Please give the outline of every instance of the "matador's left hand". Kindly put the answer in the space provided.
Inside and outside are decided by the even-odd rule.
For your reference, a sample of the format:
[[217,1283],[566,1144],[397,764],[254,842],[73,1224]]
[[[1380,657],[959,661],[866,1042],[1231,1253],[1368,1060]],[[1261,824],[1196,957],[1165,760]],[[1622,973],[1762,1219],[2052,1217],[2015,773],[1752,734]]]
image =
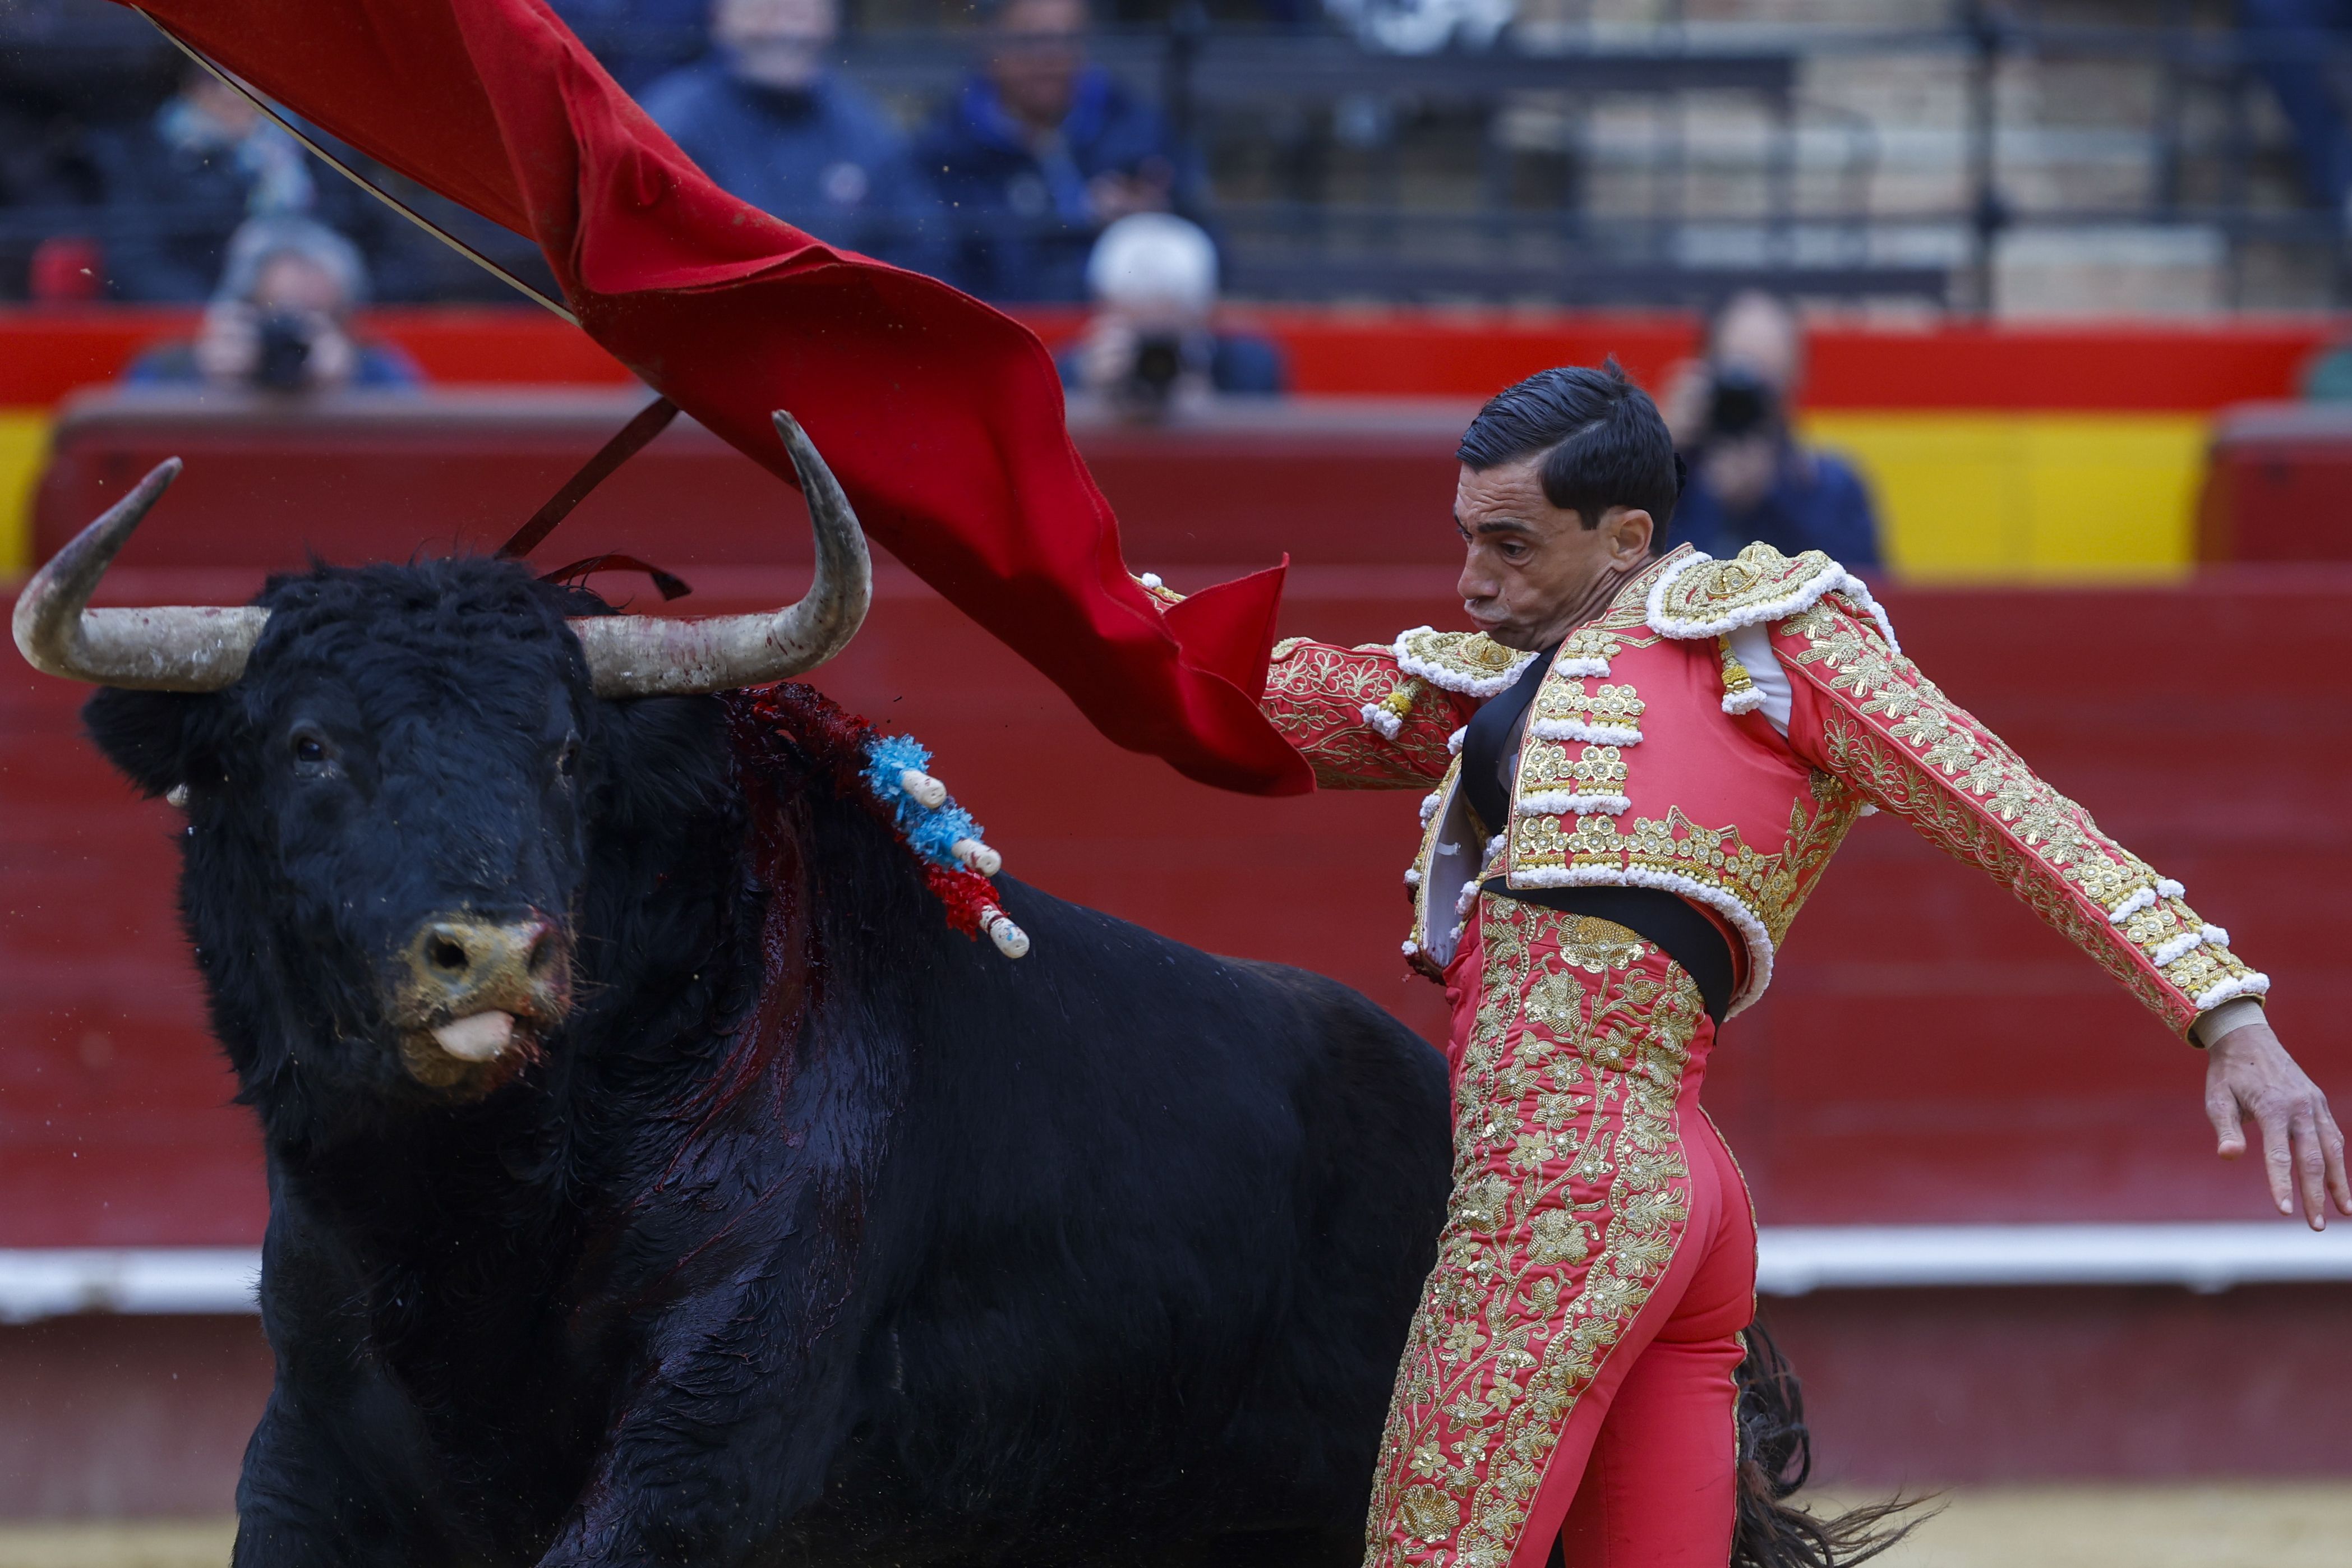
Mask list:
[[2352,1176],[2347,1176],[2345,1137],[2336,1125],[2324,1094],[2288,1054],[2267,1024],[2258,1020],[2231,1030],[2210,1045],[2204,1104],[2218,1138],[2218,1152],[2223,1159],[2238,1159],[2247,1148],[2243,1124],[2251,1120],[2260,1129],[2266,1174],[2280,1213],[2293,1215],[2298,1187],[2306,1220],[2314,1229],[2325,1229],[2326,1199],[2331,1194],[2339,1212],[2352,1217]]

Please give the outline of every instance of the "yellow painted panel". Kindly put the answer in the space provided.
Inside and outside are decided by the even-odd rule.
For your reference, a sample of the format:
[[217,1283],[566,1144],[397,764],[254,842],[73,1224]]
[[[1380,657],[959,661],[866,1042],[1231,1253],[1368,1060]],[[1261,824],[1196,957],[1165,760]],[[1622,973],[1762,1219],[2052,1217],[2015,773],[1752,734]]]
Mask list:
[[32,495],[46,457],[48,416],[43,409],[0,409],[0,579],[20,576],[29,565]]
[[2139,580],[2186,572],[2191,561],[2194,510],[2205,457],[2208,426],[2199,415],[1841,413],[1814,415],[1804,421],[1807,437],[1850,456],[1870,481],[1878,501],[1889,564],[1900,575],[1916,580]]
[[2206,455],[2207,422],[2195,416],[2041,419],[2023,424],[2020,434],[2032,499],[2031,544],[2025,563],[2029,575],[2042,577],[2170,574],[2188,571],[2193,558],[2194,512]]

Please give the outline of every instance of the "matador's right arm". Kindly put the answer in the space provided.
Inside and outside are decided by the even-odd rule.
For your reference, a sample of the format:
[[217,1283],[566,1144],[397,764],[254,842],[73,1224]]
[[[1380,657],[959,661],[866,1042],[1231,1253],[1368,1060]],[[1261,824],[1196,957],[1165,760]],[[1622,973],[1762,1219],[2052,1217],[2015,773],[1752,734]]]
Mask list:
[[1459,734],[1479,704],[1479,696],[1439,686],[1403,667],[1397,648],[1381,644],[1347,648],[1303,638],[1288,638],[1275,645],[1261,707],[1281,733],[1309,761],[1320,787],[1357,789],[1424,787],[1444,776],[1460,742]]

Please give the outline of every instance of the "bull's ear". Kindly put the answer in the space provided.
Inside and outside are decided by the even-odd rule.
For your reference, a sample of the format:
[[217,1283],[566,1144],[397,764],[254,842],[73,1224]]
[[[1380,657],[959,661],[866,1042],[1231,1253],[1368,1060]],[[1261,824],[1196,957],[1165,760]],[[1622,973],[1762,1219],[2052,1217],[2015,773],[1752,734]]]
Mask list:
[[82,718],[91,739],[112,763],[149,797],[163,795],[187,781],[192,723],[206,697],[177,693],[108,689],[97,692],[85,705]]

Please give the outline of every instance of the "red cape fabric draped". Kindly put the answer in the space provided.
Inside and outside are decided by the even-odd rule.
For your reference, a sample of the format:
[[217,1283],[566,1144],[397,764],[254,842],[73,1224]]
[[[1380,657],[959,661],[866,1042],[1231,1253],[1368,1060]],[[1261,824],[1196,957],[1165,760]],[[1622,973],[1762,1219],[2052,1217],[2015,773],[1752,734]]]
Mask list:
[[871,536],[1053,680],[1118,745],[1161,756],[1192,779],[1240,792],[1293,795],[1314,787],[1307,766],[1257,710],[1284,573],[1280,566],[1204,590],[1162,615],[1126,572],[1113,514],[1069,440],[1055,364],[1026,328],[940,282],[824,246],[718,189],[677,149],[539,0],[154,0],[142,7],[189,44],[304,118],[406,175],[540,244],[587,333],[681,408],[789,482],[792,468],[768,420],[772,408],[793,411],[836,472]]

